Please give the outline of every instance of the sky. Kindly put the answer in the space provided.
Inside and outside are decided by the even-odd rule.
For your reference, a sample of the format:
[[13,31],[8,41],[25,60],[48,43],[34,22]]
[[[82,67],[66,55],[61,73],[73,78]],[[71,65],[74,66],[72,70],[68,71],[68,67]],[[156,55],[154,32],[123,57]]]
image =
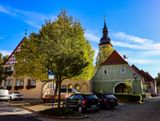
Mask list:
[[133,64],[139,68],[150,73],[155,78],[160,71],[160,13],[159,15],[160,7],[160,0],[0,0],[0,51],[3,55],[10,54],[15,48],[25,35],[25,29],[27,29],[28,36],[32,32],[38,32],[41,27],[44,23],[46,19],[54,21],[61,10],[66,10],[69,15],[80,21],[85,31],[85,36],[90,42],[92,46],[95,51],[95,58],[98,51],[98,45],[99,41],[102,36],[102,30],[104,23],[104,16],[106,17],[106,21],[107,27],[109,31],[109,37],[111,38],[111,42],[113,46],[122,56],[125,55],[127,56],[127,60],[131,66]]

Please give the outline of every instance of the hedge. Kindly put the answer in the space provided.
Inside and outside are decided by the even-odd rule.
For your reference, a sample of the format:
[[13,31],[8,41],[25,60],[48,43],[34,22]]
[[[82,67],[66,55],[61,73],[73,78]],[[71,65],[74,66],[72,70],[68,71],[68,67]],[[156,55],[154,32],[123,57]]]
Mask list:
[[142,96],[139,94],[129,94],[115,93],[117,94],[113,94],[118,98],[118,101],[123,102],[138,102],[142,101]]

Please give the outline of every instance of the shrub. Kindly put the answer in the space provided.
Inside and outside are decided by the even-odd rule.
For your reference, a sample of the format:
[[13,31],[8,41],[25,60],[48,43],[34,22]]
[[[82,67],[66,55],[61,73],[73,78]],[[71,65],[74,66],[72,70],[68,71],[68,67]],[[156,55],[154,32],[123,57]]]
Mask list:
[[126,94],[116,93],[115,95],[118,99],[120,102],[137,102],[142,101],[142,96],[139,94]]

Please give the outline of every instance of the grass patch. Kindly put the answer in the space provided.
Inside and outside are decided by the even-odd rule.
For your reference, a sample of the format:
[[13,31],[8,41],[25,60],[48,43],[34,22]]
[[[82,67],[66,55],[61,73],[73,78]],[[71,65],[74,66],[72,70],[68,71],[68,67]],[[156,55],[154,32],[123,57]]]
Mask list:
[[54,108],[53,110],[51,109],[47,109],[43,111],[40,111],[41,114],[43,114],[51,116],[76,116],[81,114],[78,114],[74,111],[71,109],[60,107],[62,108]]

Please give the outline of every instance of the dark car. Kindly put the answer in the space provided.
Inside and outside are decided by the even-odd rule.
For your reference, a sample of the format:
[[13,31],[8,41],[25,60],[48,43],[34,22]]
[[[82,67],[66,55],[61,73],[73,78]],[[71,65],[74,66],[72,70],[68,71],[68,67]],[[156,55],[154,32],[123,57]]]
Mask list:
[[99,101],[98,97],[94,94],[83,94],[77,93],[79,94],[74,94],[67,98],[64,102],[64,106],[68,108],[71,108],[77,110],[79,111],[77,112],[84,113],[87,111],[92,111],[90,110],[94,111],[98,111],[100,108]]
[[109,109],[113,108],[118,105],[118,101],[116,97],[112,94],[107,94],[99,93],[97,94],[96,94],[99,99],[100,104],[100,108],[103,109]]

